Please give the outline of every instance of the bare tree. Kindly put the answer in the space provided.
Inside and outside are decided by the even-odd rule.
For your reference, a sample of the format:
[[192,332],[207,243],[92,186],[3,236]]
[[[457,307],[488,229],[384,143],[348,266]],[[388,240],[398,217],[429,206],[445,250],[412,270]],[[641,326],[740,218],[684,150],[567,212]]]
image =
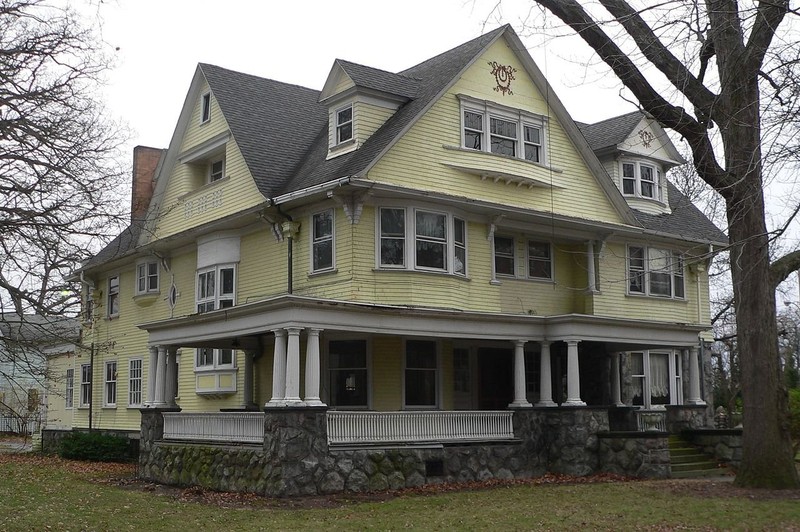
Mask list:
[[[49,317],[77,315],[80,306],[79,287],[67,280],[69,273],[118,232],[126,220],[123,216],[126,180],[118,147],[126,140],[125,132],[106,117],[97,90],[109,65],[98,36],[68,7],[59,8],[40,0],[0,0],[0,199],[0,324],[9,316],[25,321],[28,316]],[[35,354],[33,346],[13,346],[6,341],[2,347],[17,368],[23,367],[33,376],[44,379],[44,358]]]
[[745,431],[742,463],[735,482],[743,486],[783,488],[800,486],[793,460],[787,420],[787,398],[779,365],[775,291],[776,285],[799,267],[800,252],[792,252],[770,264],[770,235],[766,225],[763,186],[773,162],[798,155],[797,142],[788,130],[797,128],[797,82],[800,65],[800,47],[792,27],[799,9],[788,0],[737,1],[729,0],[669,0],[635,5],[623,0],[599,0],[598,4],[566,0],[535,0],[578,34],[635,97],[642,109],[683,138],[689,146],[697,175],[724,198],[730,239],[731,273],[736,314],[737,346],[741,364]]

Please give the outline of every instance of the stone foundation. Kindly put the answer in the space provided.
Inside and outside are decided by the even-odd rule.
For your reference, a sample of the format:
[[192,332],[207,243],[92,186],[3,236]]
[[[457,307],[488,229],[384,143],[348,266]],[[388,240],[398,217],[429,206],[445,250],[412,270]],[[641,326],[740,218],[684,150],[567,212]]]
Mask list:
[[707,416],[707,405],[666,405],[666,414],[667,430],[672,433],[678,433],[685,430],[703,429],[709,427]]
[[598,434],[599,446],[599,465],[600,471],[624,475],[631,475],[642,478],[657,478],[661,479],[670,477],[670,459],[667,433],[634,432],[609,432]]
[[699,448],[705,453],[711,455],[735,469],[740,465],[742,457],[742,429],[706,429],[702,430],[689,430],[682,432],[682,436],[688,441]]
[[[43,454],[59,454],[61,447],[61,441],[67,436],[75,431],[80,432],[88,432],[88,429],[42,429],[41,434],[41,442],[42,446],[41,450]],[[129,438],[130,442],[129,451],[129,457],[135,460],[139,453],[140,432],[116,430],[98,429],[93,429],[97,432],[110,435]]]
[[573,475],[586,475],[601,471],[655,478],[668,477],[669,459],[665,434],[628,433],[624,438],[610,437],[607,408],[562,407],[521,409],[513,411],[514,439],[510,441],[419,445],[328,446],[326,408],[266,409],[264,445],[228,445],[163,441],[163,417],[158,409],[142,409],[142,440],[140,456],[140,474],[143,479],[174,485],[197,485],[216,490],[252,492],[270,496],[287,496],[368,492],[414,487],[428,484],[536,477],[551,472]]

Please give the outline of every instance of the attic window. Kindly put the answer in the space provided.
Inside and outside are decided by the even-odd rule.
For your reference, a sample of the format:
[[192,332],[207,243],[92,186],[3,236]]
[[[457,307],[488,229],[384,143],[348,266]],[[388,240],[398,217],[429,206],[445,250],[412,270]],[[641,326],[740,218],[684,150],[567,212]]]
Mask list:
[[208,182],[212,183],[223,178],[224,177],[225,163],[224,159],[217,159],[210,162],[208,166]]
[[350,140],[353,138],[353,111],[352,104],[336,112],[336,143],[337,145]]
[[661,169],[649,162],[629,161],[623,161],[621,178],[623,195],[663,201],[665,196],[663,190],[665,185],[663,181],[663,175]]
[[211,106],[210,93],[205,93],[202,97],[201,123],[209,122],[210,118],[210,110]]

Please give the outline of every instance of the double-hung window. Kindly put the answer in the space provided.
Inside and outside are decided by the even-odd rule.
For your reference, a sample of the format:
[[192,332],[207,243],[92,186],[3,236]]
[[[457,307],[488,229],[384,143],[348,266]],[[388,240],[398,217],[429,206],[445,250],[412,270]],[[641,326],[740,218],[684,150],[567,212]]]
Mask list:
[[467,225],[465,220],[449,213],[432,211],[425,209],[412,209],[389,207],[382,207],[379,211],[377,232],[379,236],[378,264],[382,268],[408,268],[409,263],[414,269],[421,270],[446,272],[466,276],[467,248]]
[[353,138],[353,109],[352,104],[336,111],[336,145],[340,144],[350,140]]
[[212,183],[221,179],[224,177],[225,169],[225,159],[223,158],[212,159],[208,164],[208,182]]
[[331,340],[328,345],[328,360],[330,391],[329,404],[333,407],[368,408],[368,381],[367,344],[366,340]]
[[158,262],[152,262],[138,263],[136,269],[136,295],[158,292],[159,288],[159,267]]
[[438,369],[437,346],[436,341],[420,340],[407,340],[405,358],[405,406],[413,408],[434,408],[438,406]]
[[142,367],[142,359],[131,359],[129,362],[129,383],[128,388],[129,392],[128,403],[128,407],[134,407],[141,406],[142,402],[142,382],[143,378]]
[[312,215],[312,271],[315,272],[334,269],[334,212],[332,208]]
[[684,274],[684,264],[682,256],[678,253],[670,250],[640,246],[628,246],[628,293],[681,299],[685,297]]
[[652,164],[637,162],[622,162],[622,191],[624,195],[651,199],[662,200],[662,195],[661,170]]
[[108,278],[107,310],[107,317],[113,317],[119,315],[120,309],[120,293],[119,276],[113,276]]
[[65,383],[65,408],[69,409],[73,408],[74,384],[74,368],[70,368],[66,370]]
[[117,361],[109,361],[105,363],[104,399],[104,406],[112,407],[116,406],[117,390]]
[[495,235],[494,240],[494,251],[495,275],[516,276],[515,259],[515,241],[513,237]]
[[462,105],[462,147],[467,149],[492,153],[539,163],[545,163],[544,139],[546,118],[520,109],[513,109],[493,104],[489,102],[476,100],[460,94]]
[[90,364],[82,364],[81,368],[80,397],[80,407],[88,407],[91,401],[92,371]]
[[630,367],[632,391],[632,405],[651,408],[669,404],[680,404],[682,387],[680,379],[681,369],[681,363],[680,356],[670,352],[643,351],[630,353]]
[[218,265],[197,271],[197,289],[196,294],[197,312],[200,313],[212,311],[217,309],[228,308],[234,306],[235,292],[235,265]]
[[536,279],[546,279],[550,280],[553,278],[552,267],[552,252],[550,243],[534,241],[530,240],[527,247],[528,251],[528,277]]

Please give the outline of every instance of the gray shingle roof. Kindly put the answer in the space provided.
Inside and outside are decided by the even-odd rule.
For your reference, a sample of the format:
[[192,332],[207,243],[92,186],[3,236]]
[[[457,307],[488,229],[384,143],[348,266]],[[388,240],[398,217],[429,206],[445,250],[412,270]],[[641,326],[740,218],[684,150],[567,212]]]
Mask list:
[[636,111],[620,116],[614,117],[592,124],[576,123],[590,146],[596,152],[612,147],[615,147],[622,142],[628,137],[644,116],[640,111]]
[[410,99],[415,97],[419,89],[419,80],[414,79],[400,74],[393,73],[383,70],[354,63],[337,58],[337,62],[358,87],[362,87],[400,96]]
[[141,232],[141,223],[134,223],[127,227],[107,245],[82,265],[80,269],[83,270],[106,262],[124,255],[135,248],[139,236]]
[[634,209],[634,214],[641,224],[647,229],[694,240],[701,240],[723,245],[728,242],[727,236],[713,223],[682,193],[671,182],[667,181],[669,201],[671,213],[658,215],[648,214]]

